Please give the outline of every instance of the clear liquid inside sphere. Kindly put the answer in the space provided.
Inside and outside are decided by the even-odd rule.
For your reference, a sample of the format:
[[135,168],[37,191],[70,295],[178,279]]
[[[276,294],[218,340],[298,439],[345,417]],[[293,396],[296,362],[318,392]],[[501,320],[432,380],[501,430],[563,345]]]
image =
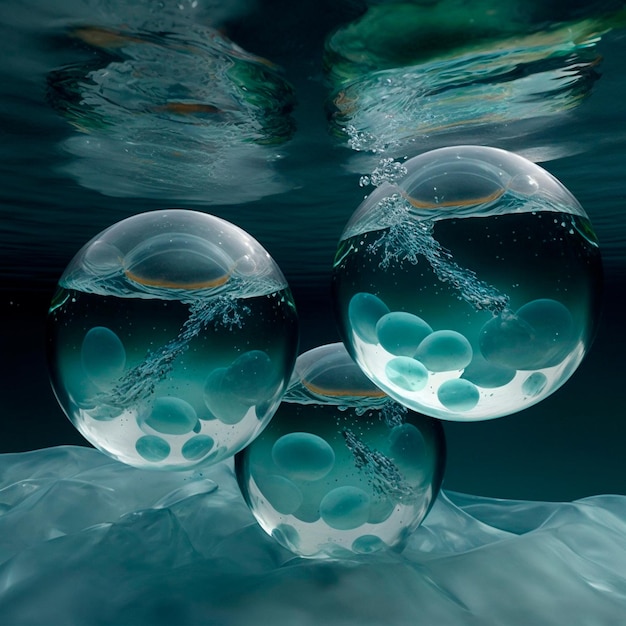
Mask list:
[[573,374],[591,344],[598,315],[602,278],[600,251],[588,217],[573,195],[554,177],[532,162],[503,150],[478,146],[460,146],[435,150],[406,161],[407,175],[393,183],[383,183],[361,204],[347,224],[336,252],[333,277],[333,296],[340,332],[351,355],[375,384],[404,406],[437,418],[469,421],[496,418],[528,408],[555,391]]
[[445,442],[440,422],[408,410],[385,395],[365,377],[340,342],[316,348],[298,357],[291,383],[277,412],[263,433],[235,457],[237,479],[245,499],[262,528],[286,548],[303,557],[318,558],[340,558],[392,548],[401,548],[409,535],[424,519],[440,489],[445,461]]
[[122,462],[139,467],[159,469],[185,469],[226,459],[244,446],[264,428],[278,406],[294,367],[298,341],[297,317],[291,292],[279,268],[262,246],[243,230],[215,216],[188,210],[162,210],[136,215],[109,227],[84,246],[70,263],[61,278],[48,315],[48,353],[52,385],[61,406],[77,429],[96,447]]

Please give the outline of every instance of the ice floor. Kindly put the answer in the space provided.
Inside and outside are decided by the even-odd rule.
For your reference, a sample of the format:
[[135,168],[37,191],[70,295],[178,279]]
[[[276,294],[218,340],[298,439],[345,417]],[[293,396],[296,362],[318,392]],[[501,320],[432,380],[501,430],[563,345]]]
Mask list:
[[281,548],[256,525],[237,488],[230,462],[200,472],[166,473],[139,471],[114,461],[92,449],[68,446],[0,456],[0,621],[8,626],[77,624],[174,625],[358,625],[505,625],[510,626],[619,625],[626,614],[626,496],[593,496],[569,504],[500,500],[443,492],[423,525],[414,533],[405,551],[341,561],[299,560]]

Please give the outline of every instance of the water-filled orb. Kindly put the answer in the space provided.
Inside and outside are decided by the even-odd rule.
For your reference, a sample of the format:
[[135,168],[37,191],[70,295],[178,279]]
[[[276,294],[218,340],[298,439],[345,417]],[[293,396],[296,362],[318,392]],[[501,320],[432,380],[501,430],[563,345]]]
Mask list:
[[62,276],[49,313],[48,344],[52,384],[60,404],[74,425],[92,444],[118,460],[137,467],[161,469],[182,469],[219,461],[241,449],[262,430],[276,410],[289,381],[297,352],[297,318],[291,292],[279,268],[262,246],[242,229],[214,216],[188,210],[165,210],[141,214],[124,220],[103,231],[80,250]]
[[603,278],[598,243],[586,213],[570,192],[554,177],[534,163],[504,150],[477,146],[461,146],[434,150],[404,162],[406,176],[381,183],[356,211],[345,228],[335,258],[333,281],[334,301],[341,335],[351,355],[370,379],[384,392],[410,409],[443,419],[471,421],[501,417],[534,405],[563,385],[576,369],[592,342]]
[[301,556],[322,558],[347,556],[403,546],[410,532],[418,526],[429,510],[440,488],[445,460],[445,445],[440,422],[407,409],[387,396],[369,381],[350,357],[343,344],[337,343],[314,348],[298,357],[290,385],[279,408],[268,427],[247,447],[236,455],[235,464],[238,482],[244,496],[261,527],[285,547]]

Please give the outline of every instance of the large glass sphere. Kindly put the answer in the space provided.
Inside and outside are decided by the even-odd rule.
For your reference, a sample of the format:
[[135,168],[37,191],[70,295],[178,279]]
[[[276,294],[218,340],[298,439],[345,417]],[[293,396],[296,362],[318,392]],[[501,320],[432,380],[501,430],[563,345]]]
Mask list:
[[598,244],[587,215],[569,191],[545,170],[521,157],[499,149],[474,146],[460,146],[435,150],[406,161],[406,175],[396,182],[384,182],[359,207],[346,226],[336,254],[333,279],[334,297],[340,331],[348,349],[365,373],[381,389],[407,407],[437,418],[472,421],[504,416],[533,405],[563,385],[579,365],[592,340],[601,287],[601,262]]
[[79,251],[62,276],[49,313],[48,347],[52,385],[61,405],[74,425],[92,444],[117,459],[134,466],[163,469],[184,469],[200,464],[219,461],[241,449],[262,430],[278,406],[292,371],[297,351],[297,317],[290,290],[278,266],[260,244],[241,229],[221,219],[199,212],[180,210],[165,210],[141,214],[121,221],[96,236]]
[[390,547],[399,548],[427,514],[440,488],[445,458],[443,430],[439,422],[408,410],[385,395],[367,379],[352,360],[342,343],[321,346],[298,357],[290,388],[270,424],[257,439],[235,457],[237,478],[244,497],[262,528],[286,548],[303,557],[340,557],[376,551]]

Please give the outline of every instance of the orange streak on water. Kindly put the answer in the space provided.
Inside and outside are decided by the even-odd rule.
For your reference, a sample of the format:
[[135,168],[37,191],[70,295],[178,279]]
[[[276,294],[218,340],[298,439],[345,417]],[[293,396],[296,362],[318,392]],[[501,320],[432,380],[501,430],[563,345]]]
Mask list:
[[380,390],[346,389],[340,390],[318,386],[306,381],[302,380],[303,385],[315,394],[333,397],[383,397],[387,394]]
[[136,274],[129,270],[124,270],[126,277],[135,282],[147,286],[177,289],[205,289],[218,287],[226,283],[230,277],[230,273],[224,275],[214,279],[205,281],[189,282],[178,282],[170,281],[159,278],[146,278]]
[[90,45],[101,48],[118,48],[133,43],[143,43],[142,39],[137,37],[131,36],[115,30],[96,26],[85,26],[76,28],[71,30],[70,34],[75,37],[80,39]]
[[472,206],[493,202],[502,196],[506,192],[506,188],[501,188],[488,195],[481,198],[470,199],[459,201],[446,201],[437,203],[433,202],[425,202],[412,197],[405,193],[402,194],[408,202],[413,206],[419,209],[436,209],[438,208]]
[[171,102],[154,108],[155,112],[168,112],[182,115],[195,114],[219,114],[224,112],[213,105],[200,103]]

